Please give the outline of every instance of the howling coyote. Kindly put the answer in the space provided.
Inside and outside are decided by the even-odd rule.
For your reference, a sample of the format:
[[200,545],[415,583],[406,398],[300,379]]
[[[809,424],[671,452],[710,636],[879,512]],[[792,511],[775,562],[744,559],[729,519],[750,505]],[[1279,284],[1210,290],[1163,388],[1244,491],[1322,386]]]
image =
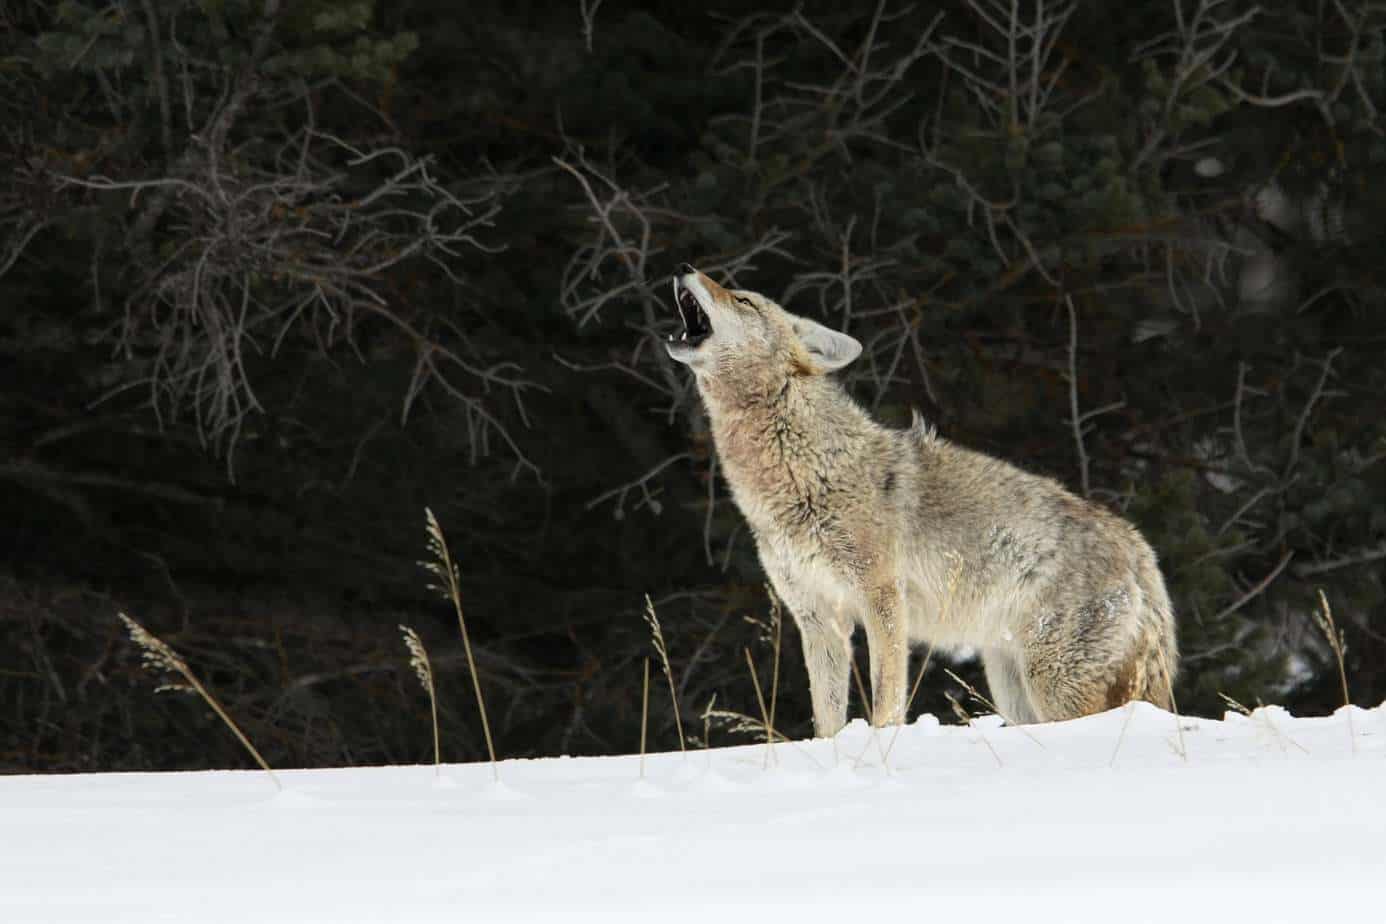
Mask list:
[[1101,507],[1073,495],[1056,482],[946,441],[916,417],[909,431],[890,430],[873,421],[829,374],[857,359],[862,347],[854,338],[787,312],[762,294],[726,289],[686,263],[673,280],[683,333],[665,344],[670,357],[691,367],[710,419],[715,445],[734,498],[753,530],[761,563],[800,629],[810,683],[816,734],[831,737],[845,724],[853,628],[863,625],[868,643],[875,723],[896,725],[905,719],[909,647],[920,643],[980,649],[993,700],[1008,722],[1024,723],[1070,719],[1141,698],[1169,708],[1167,692],[1177,658],[1171,605],[1153,552],[1135,528]]

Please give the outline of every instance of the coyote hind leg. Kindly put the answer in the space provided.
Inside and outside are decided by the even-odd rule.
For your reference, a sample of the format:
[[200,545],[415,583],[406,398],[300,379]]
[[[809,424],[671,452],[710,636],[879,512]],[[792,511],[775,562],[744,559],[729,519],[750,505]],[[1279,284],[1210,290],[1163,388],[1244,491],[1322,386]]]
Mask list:
[[1031,724],[1041,720],[1032,703],[1026,684],[1024,673],[1017,654],[992,647],[981,654],[992,701],[1008,724]]
[[1177,657],[1172,621],[1166,605],[1146,606],[1141,593],[1121,589],[1071,609],[1054,619],[1050,633],[1034,638],[1025,650],[1024,677],[1035,708],[1042,721],[1062,721],[1116,708],[1133,699],[1144,699],[1164,708],[1170,708],[1169,687]]

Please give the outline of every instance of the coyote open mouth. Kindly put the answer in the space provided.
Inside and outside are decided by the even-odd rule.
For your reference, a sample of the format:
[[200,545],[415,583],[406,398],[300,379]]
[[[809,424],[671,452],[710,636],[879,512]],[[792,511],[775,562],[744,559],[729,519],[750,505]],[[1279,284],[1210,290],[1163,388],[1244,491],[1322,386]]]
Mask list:
[[684,329],[681,335],[677,338],[671,333],[668,338],[670,342],[684,342],[696,348],[711,335],[712,330],[709,318],[703,310],[696,295],[687,287],[680,284],[678,276],[674,276],[673,282],[675,301]]

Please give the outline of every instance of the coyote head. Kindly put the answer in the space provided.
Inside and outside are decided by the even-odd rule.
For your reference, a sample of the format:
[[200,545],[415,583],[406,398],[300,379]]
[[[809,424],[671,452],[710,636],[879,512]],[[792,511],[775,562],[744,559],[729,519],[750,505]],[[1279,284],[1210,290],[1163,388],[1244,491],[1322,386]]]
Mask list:
[[797,374],[820,374],[840,369],[856,359],[863,347],[854,338],[786,311],[769,298],[750,291],[726,289],[685,262],[673,278],[675,302],[684,328],[681,333],[670,336],[664,347],[672,358],[689,366],[699,375],[715,376],[754,365],[772,367],[780,364]]

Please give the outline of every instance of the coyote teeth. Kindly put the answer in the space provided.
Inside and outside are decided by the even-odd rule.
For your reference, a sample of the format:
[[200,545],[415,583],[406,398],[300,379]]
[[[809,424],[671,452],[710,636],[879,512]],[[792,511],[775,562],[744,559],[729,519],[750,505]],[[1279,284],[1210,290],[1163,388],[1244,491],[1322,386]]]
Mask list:
[[691,290],[680,284],[678,276],[673,279],[674,300],[684,331],[679,342],[685,342],[697,349],[712,333],[711,321]]

